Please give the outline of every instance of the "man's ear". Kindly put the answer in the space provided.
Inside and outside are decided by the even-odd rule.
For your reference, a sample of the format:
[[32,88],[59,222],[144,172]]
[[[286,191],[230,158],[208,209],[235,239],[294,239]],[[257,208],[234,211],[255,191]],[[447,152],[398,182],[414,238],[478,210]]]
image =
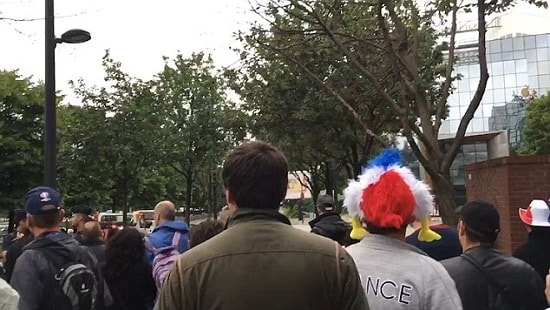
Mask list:
[[459,236],[464,236],[465,234],[465,225],[463,221],[461,220],[460,219],[457,225],[457,231]]
[[60,212],[59,212],[61,223],[63,223],[65,219],[65,213],[64,209],[60,209]]
[[32,219],[33,218],[29,215],[26,216],[26,221],[27,227],[32,228],[33,226]]
[[235,211],[238,207],[231,192],[227,189],[225,190],[226,202],[227,206],[230,211]]

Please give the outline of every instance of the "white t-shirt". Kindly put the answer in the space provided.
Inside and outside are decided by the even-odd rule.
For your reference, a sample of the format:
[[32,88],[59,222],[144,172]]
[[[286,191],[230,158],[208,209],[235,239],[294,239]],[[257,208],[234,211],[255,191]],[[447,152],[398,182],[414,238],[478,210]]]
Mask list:
[[5,310],[17,310],[18,308],[18,304],[19,296],[17,292],[4,280],[0,278],[0,309]]

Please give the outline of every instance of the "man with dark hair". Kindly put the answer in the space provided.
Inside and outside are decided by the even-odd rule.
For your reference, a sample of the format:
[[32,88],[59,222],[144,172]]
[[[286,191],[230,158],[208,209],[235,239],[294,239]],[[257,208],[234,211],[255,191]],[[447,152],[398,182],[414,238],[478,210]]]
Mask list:
[[[63,288],[59,281],[65,269],[74,266],[71,262],[77,262],[85,265],[91,272],[93,268],[94,281],[101,282],[99,273],[92,257],[85,249],[81,248],[76,240],[67,234],[60,231],[60,224],[64,217],[65,211],[61,208],[59,193],[51,188],[42,186],[34,188],[27,192],[25,204],[28,225],[31,229],[35,239],[25,247],[23,252],[16,262],[11,280],[12,287],[20,294],[19,305],[19,310],[34,310],[38,309],[45,310],[60,310],[69,308],[70,300],[63,292]],[[98,289],[96,297],[97,297],[96,309],[103,309],[99,306],[105,305],[102,286],[93,286]],[[83,292],[93,294],[92,287],[83,287],[79,286]]]
[[544,282],[532,267],[517,258],[506,256],[494,248],[500,229],[500,218],[497,210],[492,204],[481,201],[472,201],[467,203],[459,209],[460,216],[458,226],[459,239],[462,245],[463,251],[462,255],[441,262],[455,282],[465,310],[469,310],[506,309],[520,309],[539,310],[546,309],[547,305],[544,294]]
[[175,206],[171,201],[161,201],[154,207],[154,217],[155,227],[151,234],[147,235],[148,242],[146,242],[146,253],[148,261],[152,266],[154,258],[154,249],[156,249],[171,246],[175,236],[175,234],[179,234],[179,240],[177,250],[179,253],[183,253],[188,249],[189,237],[189,229],[187,223],[180,221],[176,221],[175,217],[176,213]]
[[71,214],[72,212],[71,221],[71,225],[74,231],[73,234],[74,238],[82,245],[82,232],[84,228],[85,223],[93,220],[91,216],[94,210],[90,207],[82,205],[78,205],[71,208]]
[[351,225],[344,221],[339,214],[333,198],[332,196],[323,194],[317,198],[316,209],[318,216],[308,223],[312,229],[311,232],[331,239],[338,242],[342,245],[346,246],[350,244],[352,240],[348,237],[351,231]]
[[526,262],[536,270],[542,278],[545,278],[550,267],[550,209],[546,201],[542,200],[533,200],[527,209],[519,208],[519,215],[521,220],[525,223],[528,233],[528,240],[523,244],[514,252],[513,256]]
[[257,141],[245,143],[235,148],[226,158],[222,172],[228,208],[233,212],[224,232],[181,255],[176,262],[165,282],[157,305],[158,309],[184,309],[188,310],[211,309],[252,309],[275,310],[291,309],[342,310],[369,309],[353,259],[336,242],[293,228],[287,218],[277,211],[285,197],[288,183],[288,164],[283,154],[267,143]]

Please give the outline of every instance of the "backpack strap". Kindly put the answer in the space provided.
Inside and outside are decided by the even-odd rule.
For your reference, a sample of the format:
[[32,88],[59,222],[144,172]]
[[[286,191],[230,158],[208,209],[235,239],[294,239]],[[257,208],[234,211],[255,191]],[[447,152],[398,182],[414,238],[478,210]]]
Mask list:
[[472,265],[481,272],[488,282],[490,286],[495,287],[499,294],[500,294],[504,297],[506,301],[512,305],[514,305],[513,298],[510,298],[508,289],[506,286],[499,283],[491,276],[489,274],[483,266],[475,259],[471,256],[466,253],[464,253],[460,256]]
[[176,248],[176,250],[178,250],[181,236],[181,233],[178,231],[176,231],[172,239],[172,246]]

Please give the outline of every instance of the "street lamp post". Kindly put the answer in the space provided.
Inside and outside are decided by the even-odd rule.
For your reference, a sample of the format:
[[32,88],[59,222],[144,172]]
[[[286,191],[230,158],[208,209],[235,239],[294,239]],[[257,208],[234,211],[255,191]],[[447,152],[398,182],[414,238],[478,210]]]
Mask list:
[[56,115],[55,72],[55,48],[58,43],[82,43],[90,40],[91,36],[87,31],[76,29],[70,30],[66,32],[59,38],[55,38],[54,15],[54,0],[45,0],[45,97],[44,110],[45,116],[44,139],[44,184],[53,188],[57,188],[56,161]]

